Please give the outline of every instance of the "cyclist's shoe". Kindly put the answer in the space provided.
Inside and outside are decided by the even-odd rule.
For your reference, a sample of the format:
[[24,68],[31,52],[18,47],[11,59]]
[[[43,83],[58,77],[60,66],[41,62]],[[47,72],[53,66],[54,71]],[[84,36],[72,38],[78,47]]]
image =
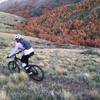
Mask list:
[[31,72],[29,73],[28,73],[30,78],[34,77],[33,76],[33,73]]
[[32,73],[32,75],[38,75],[38,71],[37,70],[33,70],[30,66],[30,70]]

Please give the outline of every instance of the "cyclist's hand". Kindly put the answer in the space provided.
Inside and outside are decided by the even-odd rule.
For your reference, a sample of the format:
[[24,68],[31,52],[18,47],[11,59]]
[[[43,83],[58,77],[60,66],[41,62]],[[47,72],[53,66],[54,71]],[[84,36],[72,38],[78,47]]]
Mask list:
[[7,58],[10,58],[10,56],[7,56]]

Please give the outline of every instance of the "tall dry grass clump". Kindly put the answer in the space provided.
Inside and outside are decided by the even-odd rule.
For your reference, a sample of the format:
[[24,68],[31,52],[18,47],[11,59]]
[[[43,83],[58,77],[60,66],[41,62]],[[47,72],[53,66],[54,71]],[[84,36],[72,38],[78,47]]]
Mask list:
[[9,79],[15,83],[17,83],[24,82],[29,80],[28,75],[24,72],[22,71],[21,73],[17,73],[11,74]]
[[7,95],[6,91],[2,90],[0,92],[0,100],[10,100],[9,96]]

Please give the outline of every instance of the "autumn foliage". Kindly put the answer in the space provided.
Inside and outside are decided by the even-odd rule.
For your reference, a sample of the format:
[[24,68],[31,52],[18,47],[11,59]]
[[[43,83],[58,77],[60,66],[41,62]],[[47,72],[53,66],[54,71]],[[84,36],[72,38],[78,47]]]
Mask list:
[[100,0],[84,0],[86,1],[73,5],[65,5],[58,7],[54,8],[56,9],[51,10],[44,8],[43,13],[44,14],[39,17],[35,17],[28,19],[26,24],[21,24],[17,25],[17,28],[21,30],[26,32],[28,34],[34,36],[51,41],[57,44],[57,45],[64,44],[69,44],[84,45],[100,47]]
[[[24,0],[22,1],[24,2],[18,3],[17,4],[17,0],[16,1],[16,2],[6,9],[4,9],[5,12],[13,14],[26,18],[30,17],[31,10],[33,6],[36,2],[38,0],[30,0],[27,2],[26,3],[27,0],[26,1]],[[8,2],[9,2],[9,1],[8,0]]]

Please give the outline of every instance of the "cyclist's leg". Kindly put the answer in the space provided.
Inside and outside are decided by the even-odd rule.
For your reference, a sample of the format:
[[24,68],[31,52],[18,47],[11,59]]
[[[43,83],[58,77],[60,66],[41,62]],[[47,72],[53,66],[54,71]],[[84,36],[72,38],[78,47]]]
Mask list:
[[27,64],[28,62],[29,73],[30,77],[33,77],[33,73],[30,66],[29,65],[29,58],[33,56],[34,54],[34,52],[30,53],[27,57],[28,57],[28,61]]
[[23,55],[21,59],[22,64],[23,62],[23,67],[27,66],[28,64],[28,59],[27,55]]
[[21,61],[23,64],[22,65],[26,72],[30,75],[33,73],[30,71],[30,67],[28,65],[29,55],[23,55],[21,59]]
[[21,59],[21,62],[26,64],[23,65],[27,64],[25,65],[28,66],[29,64],[29,58],[34,55],[34,52],[33,52],[28,55],[23,55]]

